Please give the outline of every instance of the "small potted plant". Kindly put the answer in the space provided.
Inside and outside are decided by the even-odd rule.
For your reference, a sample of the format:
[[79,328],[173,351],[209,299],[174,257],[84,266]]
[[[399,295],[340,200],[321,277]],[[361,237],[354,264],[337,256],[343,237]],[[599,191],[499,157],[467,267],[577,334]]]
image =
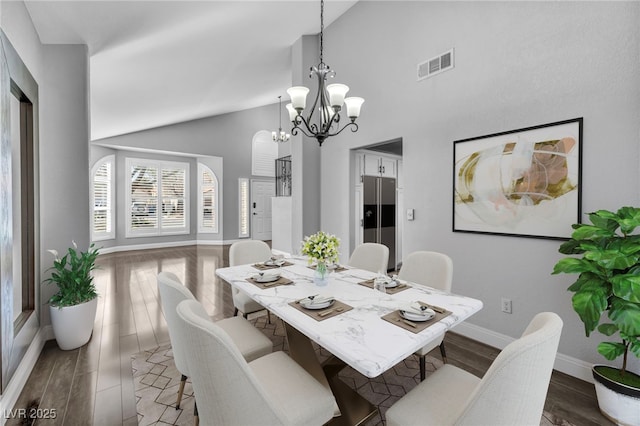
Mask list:
[[599,343],[597,351],[610,361],[622,356],[622,365],[621,369],[597,364],[592,368],[599,406],[604,415],[621,424],[640,424],[640,377],[626,369],[629,352],[640,358],[640,234],[636,231],[640,225],[640,208],[622,207],[616,212],[601,210],[589,214],[590,224],[574,224],[572,238],[560,245],[559,252],[571,256],[561,259],[554,267],[553,274],[565,273],[579,274],[578,279],[567,289],[573,292],[572,306],[584,324],[586,337],[596,329],[606,336],[618,336],[617,341],[606,341]]
[[323,286],[328,284],[328,263],[334,263],[338,261],[339,251],[338,253],[339,239],[334,235],[330,235],[322,231],[320,231],[315,234],[306,237],[302,243],[302,254],[308,256],[310,262],[317,261],[316,272],[314,278],[315,285]]
[[73,242],[73,247],[69,248],[67,253],[60,259],[56,250],[47,250],[55,256],[52,267],[47,270],[52,271],[51,276],[43,282],[48,283],[55,283],[58,287],[58,291],[49,300],[51,321],[57,343],[62,350],[69,350],[77,348],[88,342],[91,336],[97,308],[97,293],[93,279],[92,272],[96,267],[95,262],[99,253],[92,243],[86,252],[79,251],[75,242]]

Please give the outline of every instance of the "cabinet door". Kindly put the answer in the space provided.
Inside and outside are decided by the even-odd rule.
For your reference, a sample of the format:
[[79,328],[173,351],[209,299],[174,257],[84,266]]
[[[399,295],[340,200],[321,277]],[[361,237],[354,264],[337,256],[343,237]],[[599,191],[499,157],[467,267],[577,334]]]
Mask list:
[[395,178],[397,174],[396,171],[396,166],[397,160],[383,157],[381,159],[381,176],[384,177],[388,177]]
[[364,175],[369,176],[380,176],[380,160],[381,160],[379,156],[368,155],[364,155]]

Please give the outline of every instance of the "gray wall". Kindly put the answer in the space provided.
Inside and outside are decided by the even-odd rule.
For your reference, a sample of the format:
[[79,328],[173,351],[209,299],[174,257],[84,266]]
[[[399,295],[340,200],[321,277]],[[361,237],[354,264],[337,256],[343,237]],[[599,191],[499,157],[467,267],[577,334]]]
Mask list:
[[[40,205],[42,274],[46,277],[45,271],[51,265],[52,257],[46,250],[55,249],[61,253],[65,252],[74,239],[80,249],[88,247],[90,240],[89,212],[89,132],[88,51],[86,45],[43,45],[43,64],[47,71],[43,75],[41,88],[40,143]],[[42,301],[46,303],[51,295],[58,290],[53,286],[42,286]],[[43,309],[43,316],[48,324],[48,309]]]
[[[58,46],[41,44],[24,4],[20,2],[1,2],[0,7],[2,28],[39,86],[39,140],[36,148],[39,152],[37,178],[36,214],[41,222],[35,226],[39,237],[36,244],[36,283],[46,276],[45,271],[50,267],[52,259],[47,249],[67,250],[73,238],[81,248],[89,244],[89,192],[88,169],[89,162],[88,143],[89,138],[88,103],[88,54],[86,46],[76,45]],[[40,300],[43,305],[56,290],[48,286],[40,286]],[[42,325],[49,324],[48,309],[42,309]]]
[[[595,349],[602,336],[596,333],[587,339],[566,290],[575,277],[549,275],[559,257],[559,241],[458,233],[452,233],[452,141],[577,117],[584,117],[583,158],[583,212],[639,204],[640,68],[640,3],[628,2],[359,2],[325,32],[325,59],[337,71],[336,81],[348,84],[353,94],[365,97],[358,133],[341,135],[322,146],[322,229],[337,234],[346,245],[353,225],[349,218],[349,149],[402,136],[404,150],[405,208],[415,208],[415,221],[404,223],[404,254],[421,248],[449,253],[455,265],[453,291],[483,300],[485,308],[468,321],[473,324],[515,338],[538,311],[556,311],[565,321],[559,352],[589,362],[605,362]],[[455,69],[417,83],[416,64],[453,48],[455,52]],[[500,312],[500,297],[513,299],[513,315]],[[342,254],[345,258],[351,248],[344,247]]]
[[[224,175],[222,193],[223,197],[222,201],[224,222],[222,231],[224,240],[233,240],[238,238],[238,178],[251,178],[251,145],[254,134],[260,130],[274,129],[277,122],[278,104],[271,104],[266,106],[187,122],[94,141],[103,144],[120,147],[141,148],[146,149],[206,156],[218,156],[224,159]],[[131,244],[131,242],[118,241],[125,244]]]

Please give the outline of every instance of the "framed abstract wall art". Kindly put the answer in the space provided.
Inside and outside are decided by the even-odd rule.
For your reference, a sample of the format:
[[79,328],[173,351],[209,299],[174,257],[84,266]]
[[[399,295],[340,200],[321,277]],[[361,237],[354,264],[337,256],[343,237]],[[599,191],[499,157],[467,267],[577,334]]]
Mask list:
[[453,231],[556,239],[569,239],[572,231],[571,225],[580,222],[581,210],[581,167],[583,118],[568,120],[467,139],[454,141],[453,194]]

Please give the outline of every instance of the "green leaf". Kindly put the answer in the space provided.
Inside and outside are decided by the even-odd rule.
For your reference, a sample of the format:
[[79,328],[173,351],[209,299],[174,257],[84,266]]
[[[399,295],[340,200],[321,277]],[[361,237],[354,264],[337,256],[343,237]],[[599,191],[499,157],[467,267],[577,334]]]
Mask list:
[[618,357],[624,354],[626,349],[625,345],[621,343],[607,342],[603,342],[598,345],[597,349],[599,353],[609,360],[613,360]]
[[615,235],[615,233],[607,229],[603,229],[596,226],[586,225],[582,225],[573,232],[571,237],[576,240],[582,240],[593,239],[603,237],[610,237]]
[[640,358],[640,342],[637,340],[635,340],[630,342],[629,349],[636,357]]
[[568,288],[569,291],[576,292],[582,290],[592,290],[598,287],[602,287],[606,289],[608,294],[609,284],[602,278],[596,274],[590,272],[586,272],[579,275],[578,279]]
[[613,233],[619,226],[617,221],[618,217],[614,213],[604,210],[600,210],[600,211],[589,214],[589,218],[592,223],[599,228],[608,230]]
[[594,261],[603,268],[611,270],[611,269],[624,270],[636,264],[638,260],[638,255],[628,255],[616,249],[611,250],[607,249],[608,250],[587,251],[584,256],[586,259]]
[[607,336],[610,336],[618,332],[618,328],[615,324],[607,323],[605,324],[600,324],[598,327],[598,331],[603,334]]
[[597,289],[585,290],[581,290],[575,293],[572,299],[573,308],[582,320],[585,326],[585,334],[588,337],[598,324],[602,313],[607,307],[607,293],[601,288],[595,288]]
[[640,209],[633,207],[623,207],[618,210],[617,215],[620,219],[617,221],[620,225],[621,231],[625,234],[629,234],[633,232],[636,227],[640,226]]
[[640,303],[640,275],[628,274],[619,274],[611,277],[612,289],[613,293],[618,297],[627,301],[635,303]]
[[563,254],[569,255],[574,254],[580,254],[584,252],[584,249],[581,248],[581,242],[577,240],[571,239],[561,244],[558,251]]
[[617,297],[612,297],[611,304],[609,311],[609,317],[618,327],[621,333],[623,333],[629,336],[640,336],[640,305]]
[[596,269],[594,265],[590,262],[582,259],[572,258],[564,258],[557,262],[557,263],[554,267],[553,274],[564,273],[579,273],[591,271],[592,273]]

